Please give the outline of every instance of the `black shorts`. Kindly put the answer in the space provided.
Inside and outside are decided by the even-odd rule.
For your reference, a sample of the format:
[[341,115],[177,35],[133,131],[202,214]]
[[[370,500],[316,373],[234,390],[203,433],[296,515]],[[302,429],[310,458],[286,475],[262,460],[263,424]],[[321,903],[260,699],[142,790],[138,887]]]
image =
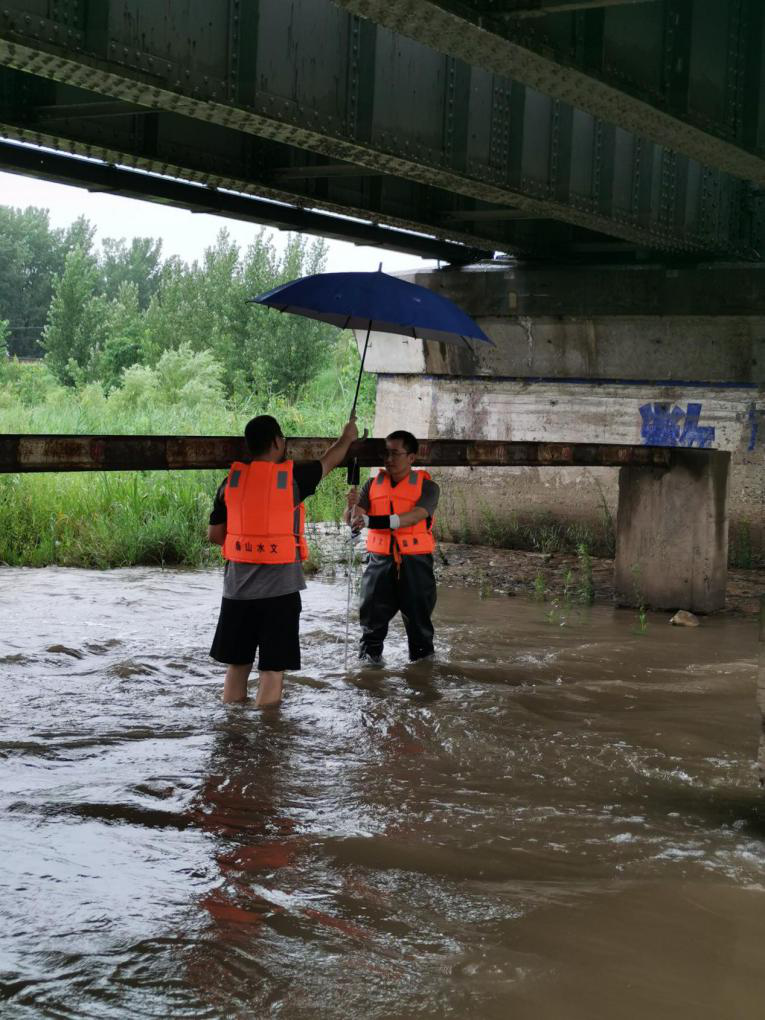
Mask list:
[[225,664],[252,664],[259,649],[258,670],[277,671],[300,669],[299,623],[301,608],[300,592],[296,592],[282,596],[248,600],[238,600],[223,598],[217,627],[210,652],[211,657]]

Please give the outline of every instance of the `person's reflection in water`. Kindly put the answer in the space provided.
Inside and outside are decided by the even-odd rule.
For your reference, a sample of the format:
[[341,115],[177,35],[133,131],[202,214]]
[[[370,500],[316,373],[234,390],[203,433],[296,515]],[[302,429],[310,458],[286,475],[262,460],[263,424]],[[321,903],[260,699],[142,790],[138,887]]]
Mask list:
[[[229,1011],[244,1001],[255,1016],[260,998],[260,1009],[285,995],[287,981],[282,970],[284,951],[273,943],[282,938],[310,939],[315,925],[355,941],[368,940],[370,933],[348,920],[314,908],[304,887],[307,876],[299,874],[301,856],[308,852],[308,839],[297,832],[297,822],[283,814],[282,806],[290,797],[287,769],[293,767],[297,735],[288,719],[276,714],[262,715],[255,725],[251,719],[228,720],[217,734],[207,777],[190,812],[190,821],[215,837],[214,860],[219,873],[218,881],[199,899],[205,933],[196,948],[190,967],[190,978],[213,1006]],[[268,947],[275,968],[271,971],[266,959]]]
[[433,662],[429,660],[422,660],[407,664],[404,673],[404,679],[411,692],[409,696],[411,700],[423,704],[437,701],[442,698],[442,694],[435,682],[436,676]]
[[253,895],[244,879],[261,872],[270,872],[289,865],[300,847],[294,836],[294,821],[278,814],[277,778],[284,767],[283,755],[285,742],[289,742],[289,724],[277,715],[268,713],[254,726],[245,719],[227,723],[218,733],[211,762],[211,771],[202,788],[193,818],[200,827],[219,837],[216,859],[224,882],[204,898],[203,905],[216,920],[239,919],[259,924],[272,906],[260,897]]
[[[199,942],[190,965],[190,978],[212,1005],[225,1010],[235,1007],[240,996],[247,997],[249,1008],[255,1007],[259,996],[273,993],[276,989],[259,960],[259,942],[266,933],[262,928],[282,909],[264,886],[273,886],[276,872],[289,869],[304,843],[295,833],[295,822],[280,813],[280,777],[284,775],[286,749],[295,743],[291,725],[278,714],[263,715],[255,726],[249,719],[227,720],[216,735],[209,771],[190,813],[191,822],[215,837],[214,861],[219,872],[218,882],[199,899],[206,936]],[[248,962],[244,969],[242,953]]]

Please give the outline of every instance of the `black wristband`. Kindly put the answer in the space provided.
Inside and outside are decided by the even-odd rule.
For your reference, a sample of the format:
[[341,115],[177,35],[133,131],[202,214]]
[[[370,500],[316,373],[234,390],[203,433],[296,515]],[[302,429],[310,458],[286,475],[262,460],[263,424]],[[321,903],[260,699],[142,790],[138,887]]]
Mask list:
[[368,528],[375,530],[389,530],[390,526],[390,515],[374,515],[369,517],[369,521]]

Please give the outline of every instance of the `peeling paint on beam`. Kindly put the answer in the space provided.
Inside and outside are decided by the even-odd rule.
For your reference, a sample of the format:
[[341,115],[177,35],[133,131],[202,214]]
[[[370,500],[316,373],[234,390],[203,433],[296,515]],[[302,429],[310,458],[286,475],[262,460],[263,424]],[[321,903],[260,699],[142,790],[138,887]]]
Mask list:
[[109,436],[103,435],[0,435],[0,472],[34,473],[32,472],[197,469],[224,467],[245,454],[244,440],[234,437]]
[[430,0],[333,0],[337,5],[446,54],[519,81],[547,95],[572,105],[677,152],[736,176],[765,185],[765,160],[739,146],[703,130],[582,71],[512,41],[491,30],[489,19],[481,19],[481,25],[446,9],[444,4]]
[[[0,473],[21,473],[99,471],[226,469],[234,460],[247,458],[243,438],[220,436],[181,437],[175,436],[36,435],[16,434],[0,436]],[[418,462],[432,467],[469,466],[477,467],[564,466],[671,466],[673,454],[672,448],[627,445],[543,443],[431,439],[421,441]],[[335,440],[329,438],[296,437],[287,440],[287,457],[296,460],[317,460]],[[376,467],[383,462],[385,439],[370,439],[353,444],[352,453],[362,467]]]

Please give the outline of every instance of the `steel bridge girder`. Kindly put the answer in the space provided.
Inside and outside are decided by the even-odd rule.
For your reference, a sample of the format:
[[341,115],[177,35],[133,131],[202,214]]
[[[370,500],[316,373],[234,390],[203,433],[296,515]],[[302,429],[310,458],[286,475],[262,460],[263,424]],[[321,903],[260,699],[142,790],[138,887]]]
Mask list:
[[[0,13],[0,64],[157,112],[157,121],[171,117],[215,125],[241,141],[254,136],[286,147],[308,163],[324,157],[385,175],[382,207],[366,209],[369,216],[415,223],[397,207],[397,187],[424,186],[423,199],[441,191],[448,203],[420,213],[419,228],[446,237],[481,237],[501,250],[533,250],[540,222],[556,220],[596,236],[572,238],[586,247],[603,234],[640,247],[679,253],[754,257],[745,186],[497,74],[488,73],[341,11],[327,0],[227,0],[214,6],[194,0],[165,5],[109,0],[97,5],[70,4],[57,22],[49,18],[46,0],[29,0],[23,12],[5,7]],[[130,150],[87,139],[88,131],[52,132],[49,126],[40,136],[85,152],[89,146],[130,156]],[[263,192],[270,182],[258,166],[229,175]],[[156,160],[197,179],[206,172],[164,152]],[[25,139],[35,134],[31,125],[3,118],[8,130]],[[493,211],[508,217],[504,230],[490,219]],[[492,226],[490,237],[479,229],[482,214]]]

